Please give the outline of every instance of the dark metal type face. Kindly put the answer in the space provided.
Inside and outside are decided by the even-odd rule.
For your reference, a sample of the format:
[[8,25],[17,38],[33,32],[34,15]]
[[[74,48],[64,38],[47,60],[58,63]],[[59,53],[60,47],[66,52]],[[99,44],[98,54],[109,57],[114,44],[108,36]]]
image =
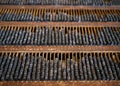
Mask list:
[[65,45],[66,46],[70,45],[71,46],[75,45],[79,46],[84,45],[111,45],[109,46],[116,45],[120,45],[120,23],[116,23],[114,24],[110,23],[110,22],[105,24],[103,23],[95,23],[97,22],[89,23],[90,22],[86,23],[85,22],[83,23],[62,23],[54,22],[48,24],[48,26],[45,22],[41,23],[38,22],[34,23],[27,22],[27,25],[25,22],[25,24],[21,22],[17,23],[18,22],[10,22],[12,23],[6,22],[2,22],[4,23],[0,23],[0,45],[41,45],[45,46],[49,45],[54,46],[54,45],[59,46]]
[[120,78],[119,70],[120,72],[119,61],[120,53],[118,52],[77,52],[79,51],[73,52],[38,52],[40,51],[34,52],[21,52],[23,51],[17,52],[6,52],[2,51],[4,52],[0,52],[0,69],[1,67],[0,76],[0,80],[3,81],[11,81],[15,80],[19,81],[24,80],[29,80],[36,81],[34,80],[47,81],[47,80],[54,81],[63,80],[67,81],[72,80],[119,80]]
[[4,4],[9,5],[71,5],[69,6],[74,5],[74,6],[78,5],[76,6],[81,5],[88,6],[86,5],[93,6],[91,5],[95,6],[99,6],[97,5],[102,6],[108,5],[106,6],[116,5],[120,5],[120,1],[118,0],[85,0],[87,1],[81,0],[24,0],[20,1],[16,0],[12,1],[14,0],[4,0],[6,1],[2,0],[1,0],[0,5],[4,5],[2,4],[6,5]]

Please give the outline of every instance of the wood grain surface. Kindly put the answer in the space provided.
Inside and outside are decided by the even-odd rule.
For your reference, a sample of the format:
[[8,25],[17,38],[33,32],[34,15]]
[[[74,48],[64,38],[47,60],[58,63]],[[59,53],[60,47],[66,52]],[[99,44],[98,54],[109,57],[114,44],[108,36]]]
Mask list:
[[120,86],[120,81],[2,81],[4,82],[0,82],[0,86]]

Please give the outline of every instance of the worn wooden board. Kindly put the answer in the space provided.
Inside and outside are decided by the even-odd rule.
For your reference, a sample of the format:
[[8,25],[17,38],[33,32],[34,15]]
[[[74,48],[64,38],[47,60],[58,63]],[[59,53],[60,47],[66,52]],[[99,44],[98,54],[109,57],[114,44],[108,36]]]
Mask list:
[[0,86],[120,86],[120,81],[2,81],[4,82],[0,82]]

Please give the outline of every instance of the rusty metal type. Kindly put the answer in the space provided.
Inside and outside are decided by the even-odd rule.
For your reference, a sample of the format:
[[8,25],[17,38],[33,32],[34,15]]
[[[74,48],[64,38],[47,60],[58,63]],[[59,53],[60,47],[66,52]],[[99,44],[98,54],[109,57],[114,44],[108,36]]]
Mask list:
[[120,0],[0,0],[0,86],[57,86],[55,85],[62,86],[69,86],[67,85],[74,86],[120,86]]

